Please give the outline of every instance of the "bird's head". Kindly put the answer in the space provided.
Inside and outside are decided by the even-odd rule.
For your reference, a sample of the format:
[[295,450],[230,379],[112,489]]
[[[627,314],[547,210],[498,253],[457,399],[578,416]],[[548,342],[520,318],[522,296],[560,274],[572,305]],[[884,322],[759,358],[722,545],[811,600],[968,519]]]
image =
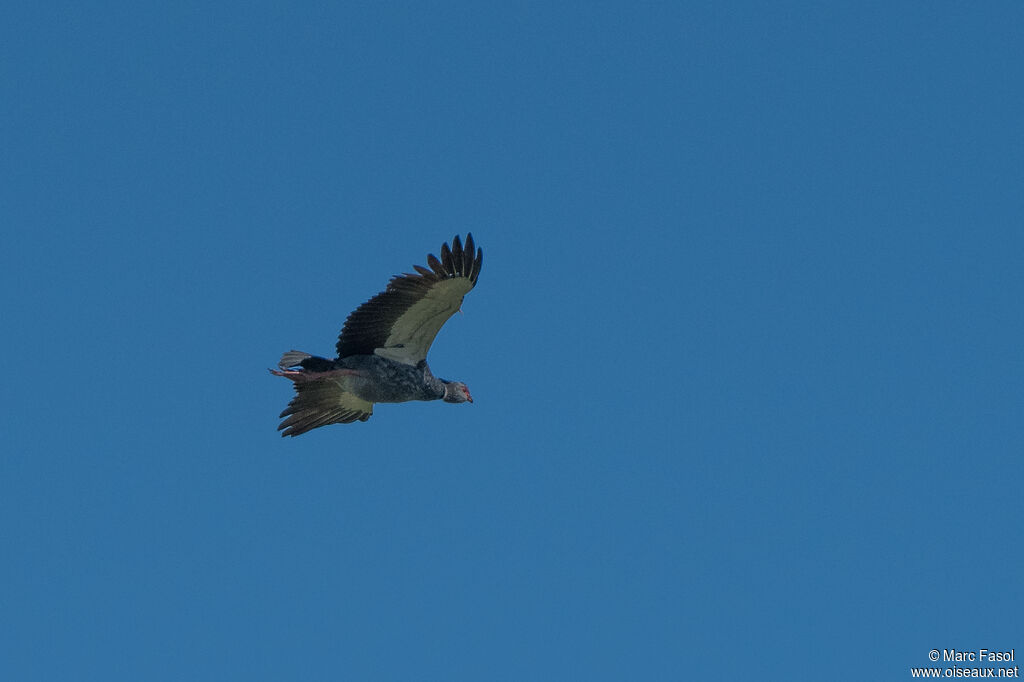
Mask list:
[[445,393],[443,399],[445,402],[454,403],[473,402],[470,392],[466,384],[461,382],[445,382]]

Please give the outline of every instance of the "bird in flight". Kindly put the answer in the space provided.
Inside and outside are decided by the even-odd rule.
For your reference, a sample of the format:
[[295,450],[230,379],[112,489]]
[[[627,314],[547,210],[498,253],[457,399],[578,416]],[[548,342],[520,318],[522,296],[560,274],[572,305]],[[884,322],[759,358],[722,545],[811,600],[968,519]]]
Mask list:
[[464,297],[476,285],[482,262],[482,249],[476,248],[471,234],[467,234],[464,248],[458,236],[441,246],[440,259],[431,254],[427,256],[428,268],[414,264],[415,274],[394,275],[384,291],[359,306],[345,321],[336,346],[337,358],[329,359],[294,350],[285,353],[272,374],[292,380],[296,394],[280,416],[283,420],[278,427],[283,436],[295,436],[327,424],[366,421],[372,415],[374,403],[396,403],[414,400],[443,400],[451,403],[474,402],[465,383],[435,378],[426,361],[426,355],[440,328],[460,308]]

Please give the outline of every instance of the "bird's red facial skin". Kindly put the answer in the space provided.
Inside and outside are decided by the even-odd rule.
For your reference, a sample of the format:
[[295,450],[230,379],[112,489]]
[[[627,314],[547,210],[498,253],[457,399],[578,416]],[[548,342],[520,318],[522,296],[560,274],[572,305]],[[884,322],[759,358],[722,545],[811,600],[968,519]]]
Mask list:
[[473,403],[473,399],[469,391],[468,387],[466,387],[465,390],[466,395],[468,402]]

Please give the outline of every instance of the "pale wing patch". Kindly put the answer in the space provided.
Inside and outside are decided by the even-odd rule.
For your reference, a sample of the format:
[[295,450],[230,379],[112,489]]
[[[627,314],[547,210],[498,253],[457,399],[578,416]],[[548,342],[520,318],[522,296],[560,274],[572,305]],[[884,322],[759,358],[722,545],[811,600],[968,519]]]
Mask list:
[[464,295],[472,289],[473,284],[468,278],[456,278],[436,283],[422,299],[414,304],[397,319],[384,345],[374,351],[376,355],[407,364],[414,365],[425,358],[428,350],[441,327],[460,308]]
[[373,403],[363,399],[354,394],[347,391],[340,380],[334,379],[334,383],[338,386],[339,391],[336,397],[336,403],[339,409],[343,411],[370,414],[372,414],[373,408]]

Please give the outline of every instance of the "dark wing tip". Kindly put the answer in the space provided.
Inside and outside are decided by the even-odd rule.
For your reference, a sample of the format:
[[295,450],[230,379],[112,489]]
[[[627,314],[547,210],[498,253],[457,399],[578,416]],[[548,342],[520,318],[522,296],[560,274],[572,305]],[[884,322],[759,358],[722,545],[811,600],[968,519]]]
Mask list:
[[471,282],[475,285],[479,275],[482,263],[482,248],[478,248],[475,258],[473,259],[472,268],[467,274]]
[[440,258],[432,254],[428,254],[427,260],[430,270],[419,266],[414,266],[417,272],[424,276],[435,275],[442,278],[466,277],[475,283],[480,269],[480,262],[482,258],[482,249],[477,248],[471,232],[467,234],[464,246],[459,235],[455,235],[450,246],[448,242],[443,243],[440,250]]
[[447,274],[441,262],[432,254],[428,254],[427,258],[427,262],[430,268],[439,276],[443,277]]
[[447,243],[443,244],[441,250],[442,258],[441,262],[448,277],[466,277],[475,285],[479,275],[482,261],[482,249],[477,248],[471,231],[467,233],[464,247],[458,234],[453,238],[450,252]]
[[453,276],[457,274],[452,252],[447,243],[443,243],[441,249],[441,262],[445,268],[445,272],[450,276]]
[[441,245],[440,258],[428,253],[427,260],[431,270],[418,266],[414,266],[417,272],[425,276],[435,275],[443,278],[466,277],[475,283],[480,269],[480,263],[482,259],[482,250],[476,247],[472,233],[467,233],[464,246],[459,235],[455,235],[451,242],[451,246],[446,242]]
[[472,270],[474,259],[475,244],[471,233],[467,233],[467,234],[463,256],[464,260],[463,265],[464,271],[467,277],[469,276]]
[[466,274],[464,266],[464,259],[463,248],[459,237],[457,234],[452,241],[451,253],[455,268],[455,272],[452,274]]

